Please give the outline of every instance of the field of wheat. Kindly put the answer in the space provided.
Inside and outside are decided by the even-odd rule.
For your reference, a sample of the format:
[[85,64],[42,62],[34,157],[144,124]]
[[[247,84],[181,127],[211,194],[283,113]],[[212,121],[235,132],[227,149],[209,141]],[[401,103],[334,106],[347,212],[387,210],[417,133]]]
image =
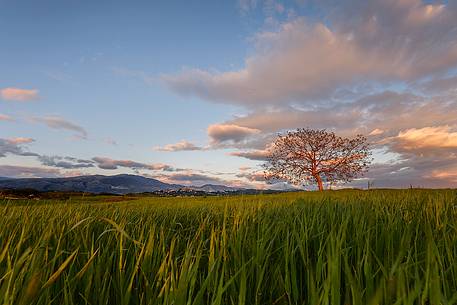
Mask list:
[[167,198],[151,197],[128,201],[112,202],[106,198],[93,199],[75,198],[63,201],[53,200],[0,200],[0,304],[22,304],[195,304],[457,304],[457,190],[375,190],[371,191],[339,191],[290,193],[269,195]]

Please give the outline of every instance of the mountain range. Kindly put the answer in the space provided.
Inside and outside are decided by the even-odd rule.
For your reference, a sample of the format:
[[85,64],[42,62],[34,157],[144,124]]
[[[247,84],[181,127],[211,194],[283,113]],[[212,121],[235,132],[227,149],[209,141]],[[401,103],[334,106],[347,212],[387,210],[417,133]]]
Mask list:
[[207,193],[225,193],[245,190],[241,188],[236,188],[220,185],[207,184],[202,186],[186,186],[175,184],[170,184],[154,179],[136,175],[121,174],[111,176],[95,175],[59,178],[14,178],[0,177],[0,189],[31,189],[42,192],[50,191],[73,192],[85,192],[97,194],[104,193],[118,194],[139,193],[163,191],[171,191],[188,190],[199,191]]

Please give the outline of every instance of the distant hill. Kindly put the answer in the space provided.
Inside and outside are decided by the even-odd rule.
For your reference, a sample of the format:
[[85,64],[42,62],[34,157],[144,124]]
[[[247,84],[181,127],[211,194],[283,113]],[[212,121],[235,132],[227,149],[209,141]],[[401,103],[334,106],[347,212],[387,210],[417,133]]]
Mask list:
[[127,175],[123,174],[111,176],[96,175],[62,178],[31,178],[9,179],[0,179],[0,189],[33,189],[41,192],[48,191],[75,192],[104,193],[121,194],[134,193],[151,192],[161,190],[177,190],[183,187],[178,185],[164,183],[158,180],[134,175]]
[[215,193],[234,192],[243,190],[244,189],[230,187],[222,185],[213,185],[209,184],[199,187],[190,187],[174,184],[165,183],[155,179],[134,175],[121,174],[112,176],[94,175],[63,178],[22,178],[16,179],[0,177],[0,189],[31,189],[42,192],[52,191],[65,192],[85,192],[97,194],[104,193],[118,194],[139,193],[144,193],[162,191],[175,191],[188,189],[208,193]]

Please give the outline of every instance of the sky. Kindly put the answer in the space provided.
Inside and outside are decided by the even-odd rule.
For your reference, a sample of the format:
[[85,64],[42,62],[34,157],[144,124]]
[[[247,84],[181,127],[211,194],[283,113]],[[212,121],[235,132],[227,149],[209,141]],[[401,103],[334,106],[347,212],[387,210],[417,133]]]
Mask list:
[[369,180],[375,187],[457,187],[457,3],[452,1],[392,0],[318,0],[149,1],[0,0],[0,177],[63,177],[92,174],[112,175],[121,173],[136,174],[185,185],[221,184],[258,188],[273,187],[265,183],[261,166],[277,134],[298,128],[326,129],[344,137],[364,134],[373,149],[373,163],[365,176],[352,182],[351,186],[366,186]]

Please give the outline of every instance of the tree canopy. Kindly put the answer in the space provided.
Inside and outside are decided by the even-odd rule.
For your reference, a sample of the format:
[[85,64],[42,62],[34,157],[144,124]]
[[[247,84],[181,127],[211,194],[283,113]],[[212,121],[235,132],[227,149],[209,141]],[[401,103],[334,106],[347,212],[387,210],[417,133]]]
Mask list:
[[272,145],[266,164],[264,165],[265,171],[265,175],[268,180],[286,180],[297,185],[308,185],[317,183],[319,190],[323,190],[325,183],[348,182],[362,175],[366,172],[371,161],[371,152],[366,138],[362,135],[358,135],[354,138],[343,138],[323,129],[319,130],[315,130],[307,128],[301,128],[278,136]]

